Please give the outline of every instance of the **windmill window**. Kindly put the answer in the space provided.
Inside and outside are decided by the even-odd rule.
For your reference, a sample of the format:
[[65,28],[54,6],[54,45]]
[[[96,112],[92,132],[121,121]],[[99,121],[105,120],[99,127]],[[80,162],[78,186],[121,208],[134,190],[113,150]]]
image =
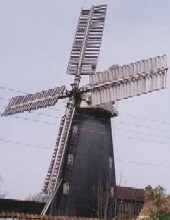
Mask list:
[[63,194],[69,194],[69,182],[65,182],[63,185]]
[[67,165],[73,165],[74,155],[72,154],[68,154]]
[[110,190],[111,197],[114,197],[114,187],[111,187]]
[[78,125],[73,125],[72,130],[73,135],[76,135],[78,132]]
[[112,168],[113,168],[113,158],[111,157],[109,157],[109,167]]

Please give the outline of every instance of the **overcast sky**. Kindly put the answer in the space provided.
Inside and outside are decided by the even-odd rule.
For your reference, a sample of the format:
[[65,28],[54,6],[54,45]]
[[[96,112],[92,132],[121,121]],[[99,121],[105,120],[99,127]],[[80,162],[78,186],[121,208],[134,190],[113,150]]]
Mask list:
[[[103,3],[108,5],[107,15],[97,71],[102,71],[114,64],[128,64],[143,59],[165,54],[170,55],[170,0],[107,0],[103,1],[97,0],[49,0],[0,0],[0,112],[2,112],[12,96],[35,92],[63,85],[69,85],[74,78],[65,74],[81,8]],[[146,95],[122,101],[116,104],[119,114],[118,118],[112,119],[113,131],[113,138],[117,184],[141,188],[150,184],[154,186],[161,185],[167,189],[167,193],[170,193],[170,113],[170,80],[168,76],[166,89]],[[19,115],[0,118],[0,174],[3,180],[1,190],[7,192],[7,198],[25,199],[28,195],[38,193],[42,188],[44,179],[47,172],[57,135],[60,119],[64,112],[65,101],[61,100],[53,109],[49,108],[30,113],[24,113]],[[83,83],[88,82],[86,77]]]

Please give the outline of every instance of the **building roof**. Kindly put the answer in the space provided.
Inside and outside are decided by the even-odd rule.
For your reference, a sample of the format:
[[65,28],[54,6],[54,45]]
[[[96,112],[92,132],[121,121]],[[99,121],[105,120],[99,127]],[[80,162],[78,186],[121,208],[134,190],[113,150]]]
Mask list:
[[115,195],[118,200],[123,200],[138,201],[144,202],[144,196],[145,190],[143,189],[141,189],[130,187],[116,186]]
[[45,204],[46,203],[34,201],[26,201],[10,199],[0,199],[0,212],[9,212],[22,213],[39,214],[40,214]]

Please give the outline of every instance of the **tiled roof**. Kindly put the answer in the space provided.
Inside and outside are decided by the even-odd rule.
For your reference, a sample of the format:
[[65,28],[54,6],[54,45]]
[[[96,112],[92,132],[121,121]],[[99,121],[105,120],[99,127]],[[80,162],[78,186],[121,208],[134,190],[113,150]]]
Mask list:
[[144,195],[145,191],[144,189],[140,189],[131,187],[128,187],[116,186],[115,193],[117,199],[120,200],[124,200],[139,201],[144,202]]

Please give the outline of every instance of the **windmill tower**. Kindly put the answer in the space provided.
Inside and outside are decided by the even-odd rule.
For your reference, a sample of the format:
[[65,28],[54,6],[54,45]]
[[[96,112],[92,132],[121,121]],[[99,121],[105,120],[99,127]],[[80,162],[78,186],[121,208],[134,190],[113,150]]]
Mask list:
[[[100,5],[98,6],[93,6],[89,9],[82,9],[80,15],[67,70],[67,74],[75,75],[71,90],[68,90],[63,86],[24,96],[19,96],[12,98],[3,114],[5,116],[55,105],[59,99],[68,99],[65,114],[62,118],[56,143],[46,178],[44,183],[43,192],[48,194],[49,198],[41,214],[49,213],[53,215],[85,216],[88,217],[95,216],[98,209],[99,198],[104,191],[105,202],[109,203],[114,197],[115,175],[114,158],[111,131],[111,124],[110,119],[118,114],[113,107],[113,102],[165,88],[167,68],[166,55],[148,59],[122,66],[114,65],[107,70],[103,72],[96,73],[97,62],[101,43],[106,12],[106,5]],[[80,87],[80,80],[82,75],[89,75],[90,82],[87,86]],[[103,212],[107,212],[107,207],[105,207]]]

